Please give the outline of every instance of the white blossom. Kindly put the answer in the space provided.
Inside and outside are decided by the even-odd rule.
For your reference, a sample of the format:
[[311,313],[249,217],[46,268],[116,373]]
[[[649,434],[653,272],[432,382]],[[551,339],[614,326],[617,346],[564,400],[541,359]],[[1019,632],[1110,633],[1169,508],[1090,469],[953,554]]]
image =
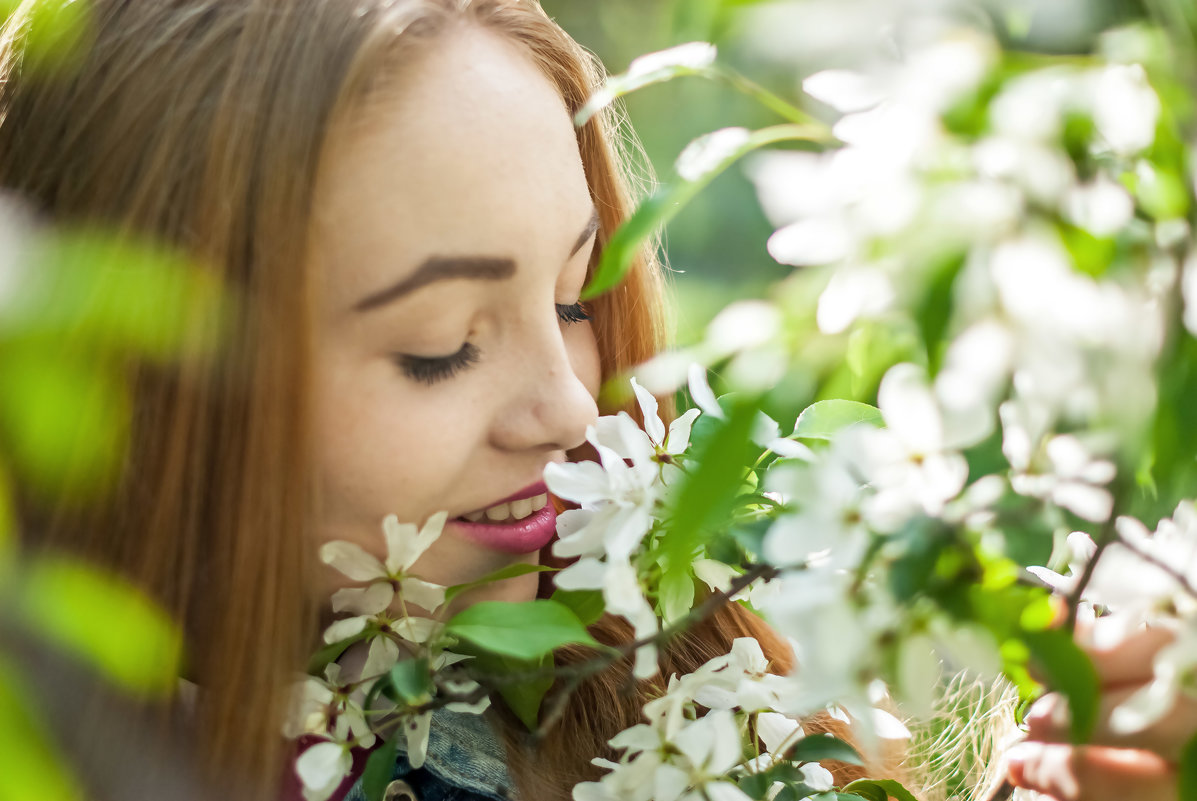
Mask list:
[[337,788],[352,769],[352,757],[346,744],[329,741],[324,741],[313,745],[304,750],[295,761],[295,769],[302,785],[302,795],[306,801],[325,801],[330,798]]
[[320,554],[323,561],[354,581],[368,583],[365,587],[352,587],[339,590],[331,597],[334,612],[349,611],[362,615],[375,615],[387,609],[398,594],[405,601],[432,613],[444,603],[444,588],[408,575],[408,571],[440,535],[447,519],[447,512],[432,514],[420,529],[412,524],[400,524],[394,514],[384,518],[382,526],[386,544],[386,561],[381,561],[357,544],[344,541],[330,541],[321,547]]

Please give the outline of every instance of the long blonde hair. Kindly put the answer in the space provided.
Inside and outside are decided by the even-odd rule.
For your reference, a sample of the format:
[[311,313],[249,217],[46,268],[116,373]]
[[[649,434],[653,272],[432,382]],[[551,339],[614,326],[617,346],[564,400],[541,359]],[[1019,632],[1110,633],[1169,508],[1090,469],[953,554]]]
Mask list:
[[[431,41],[450,24],[468,21],[516,41],[559,90],[570,112],[577,110],[605,76],[600,65],[529,0],[93,0],[81,51],[58,68],[25,64],[23,47],[36,1],[27,0],[7,22],[0,43],[0,187],[21,194],[56,223],[99,223],[179,248],[216,273],[237,298],[231,319],[221,322],[229,344],[216,361],[164,367],[131,359],[125,366],[135,398],[128,453],[116,492],[100,505],[26,504],[26,517],[47,542],[74,548],[101,560],[145,587],[186,627],[189,675],[203,688],[197,727],[203,758],[211,770],[269,793],[281,770],[281,690],[312,650],[318,614],[307,601],[314,547],[309,394],[295,388],[310,386],[311,286],[305,246],[316,181],[333,126],[388,74],[411,41]],[[528,798],[568,798],[571,783],[596,774],[589,762],[615,731],[637,720],[641,699],[622,692],[623,680],[610,677],[585,684],[564,719],[578,734],[552,739],[553,771],[536,772],[527,758],[512,763]],[[603,373],[608,378],[650,357],[664,342],[662,282],[655,246],[645,248],[620,286],[592,303]],[[601,223],[597,252],[631,209],[634,182],[625,150],[633,141],[610,110],[577,129],[579,148]],[[759,621],[733,606],[665,652],[666,667],[685,671],[726,650],[734,636],[751,633],[762,639],[781,670],[789,667],[788,651]],[[607,619],[596,627],[607,640],[628,636],[618,621]]]

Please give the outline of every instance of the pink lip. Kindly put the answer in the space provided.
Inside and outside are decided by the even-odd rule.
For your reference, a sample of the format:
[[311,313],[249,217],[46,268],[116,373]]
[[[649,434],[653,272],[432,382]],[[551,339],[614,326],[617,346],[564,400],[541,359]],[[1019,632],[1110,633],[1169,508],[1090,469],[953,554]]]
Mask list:
[[459,518],[448,521],[448,525],[454,527],[461,536],[485,547],[513,554],[524,554],[538,551],[551,541],[556,531],[556,511],[550,499],[542,509],[512,523],[472,522]]
[[[496,523],[485,518],[475,523],[460,517],[447,521],[465,538],[492,549],[515,554],[523,554],[538,551],[550,542],[556,533],[556,511],[550,497],[545,506],[527,517],[510,523]],[[486,508],[529,498],[548,493],[546,483],[540,481],[516,492],[504,499],[490,503]]]

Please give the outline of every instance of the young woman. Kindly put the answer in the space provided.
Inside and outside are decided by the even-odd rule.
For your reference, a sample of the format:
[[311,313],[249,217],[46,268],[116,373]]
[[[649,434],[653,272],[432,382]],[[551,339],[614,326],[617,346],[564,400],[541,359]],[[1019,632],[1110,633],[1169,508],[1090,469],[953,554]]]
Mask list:
[[[0,89],[0,183],[58,225],[96,224],[176,247],[219,276],[232,295],[231,318],[218,321],[225,346],[213,363],[125,364],[136,394],[131,440],[118,489],[102,506],[30,509],[30,530],[92,555],[149,589],[185,625],[189,678],[200,687],[195,720],[203,758],[215,776],[238,776],[268,797],[282,772],[286,746],[279,735],[285,689],[318,642],[320,612],[333,586],[314,558],[322,541],[342,538],[379,552],[384,515],[417,522],[442,509],[454,520],[414,570],[429,580],[449,585],[477,578],[506,563],[537,561],[544,539],[521,537],[516,522],[476,526],[465,519],[537,490],[543,468],[582,444],[601,381],[649,357],[662,341],[660,269],[647,250],[618,289],[584,306],[578,296],[605,240],[629,211],[629,186],[614,120],[604,115],[575,130],[571,116],[603,79],[600,67],[530,0],[97,0],[88,4],[77,50],[56,63],[22,58],[33,2],[9,20]],[[568,798],[571,784],[599,773],[589,762],[616,731],[639,720],[639,702],[621,693],[627,666],[583,687],[556,736],[533,755],[506,729],[514,777],[528,799]],[[754,633],[770,648],[778,669],[789,668],[787,655],[756,620],[735,607],[664,655],[663,670],[686,672],[727,649],[734,636]],[[536,577],[495,585],[506,600],[535,597]],[[604,620],[595,633],[609,642],[630,636],[616,620]]]
[[[221,278],[234,300],[218,327],[225,346],[213,362],[124,364],[136,394],[130,445],[116,493],[81,510],[65,502],[28,509],[31,531],[94,556],[147,588],[185,625],[189,678],[200,687],[194,716],[201,757],[213,775],[232,777],[267,798],[275,794],[289,751],[279,735],[285,688],[318,642],[319,621],[334,580],[313,558],[322,542],[339,538],[380,552],[379,523],[387,513],[414,522],[446,509],[451,523],[413,571],[438,584],[462,583],[514,562],[536,562],[547,539],[508,504],[514,497],[541,506],[541,470],[551,461],[578,457],[602,381],[650,357],[662,342],[661,276],[651,251],[644,252],[619,288],[586,305],[578,296],[605,242],[630,209],[628,172],[615,119],[604,114],[575,130],[571,117],[602,79],[601,68],[530,0],[92,0],[75,51],[57,62],[26,63],[22,53],[33,1],[7,23],[0,85],[0,183],[58,225],[99,225],[178,248]],[[636,722],[651,685],[626,694],[627,664],[581,687],[554,736],[533,750],[506,716],[495,715],[512,777],[523,799],[566,799],[575,783],[600,773],[590,762],[614,733]],[[747,633],[758,638],[779,672],[791,668],[789,652],[758,620],[734,605],[663,651],[661,673],[689,672]],[[532,576],[496,585],[490,598],[533,599],[538,581]],[[605,618],[593,631],[608,643],[631,637],[618,619]]]

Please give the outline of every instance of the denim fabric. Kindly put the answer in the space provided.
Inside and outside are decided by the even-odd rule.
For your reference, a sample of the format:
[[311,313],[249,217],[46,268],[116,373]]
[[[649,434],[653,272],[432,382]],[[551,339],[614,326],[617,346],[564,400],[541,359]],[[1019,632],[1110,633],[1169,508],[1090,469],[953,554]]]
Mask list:
[[[421,801],[513,801],[517,796],[506,767],[505,750],[486,718],[480,715],[437,709],[432,715],[429,743],[425,764],[419,769],[413,769],[408,761],[403,740],[399,741],[399,750],[391,779],[402,779],[411,785]],[[366,801],[360,778],[346,796],[345,801]]]

